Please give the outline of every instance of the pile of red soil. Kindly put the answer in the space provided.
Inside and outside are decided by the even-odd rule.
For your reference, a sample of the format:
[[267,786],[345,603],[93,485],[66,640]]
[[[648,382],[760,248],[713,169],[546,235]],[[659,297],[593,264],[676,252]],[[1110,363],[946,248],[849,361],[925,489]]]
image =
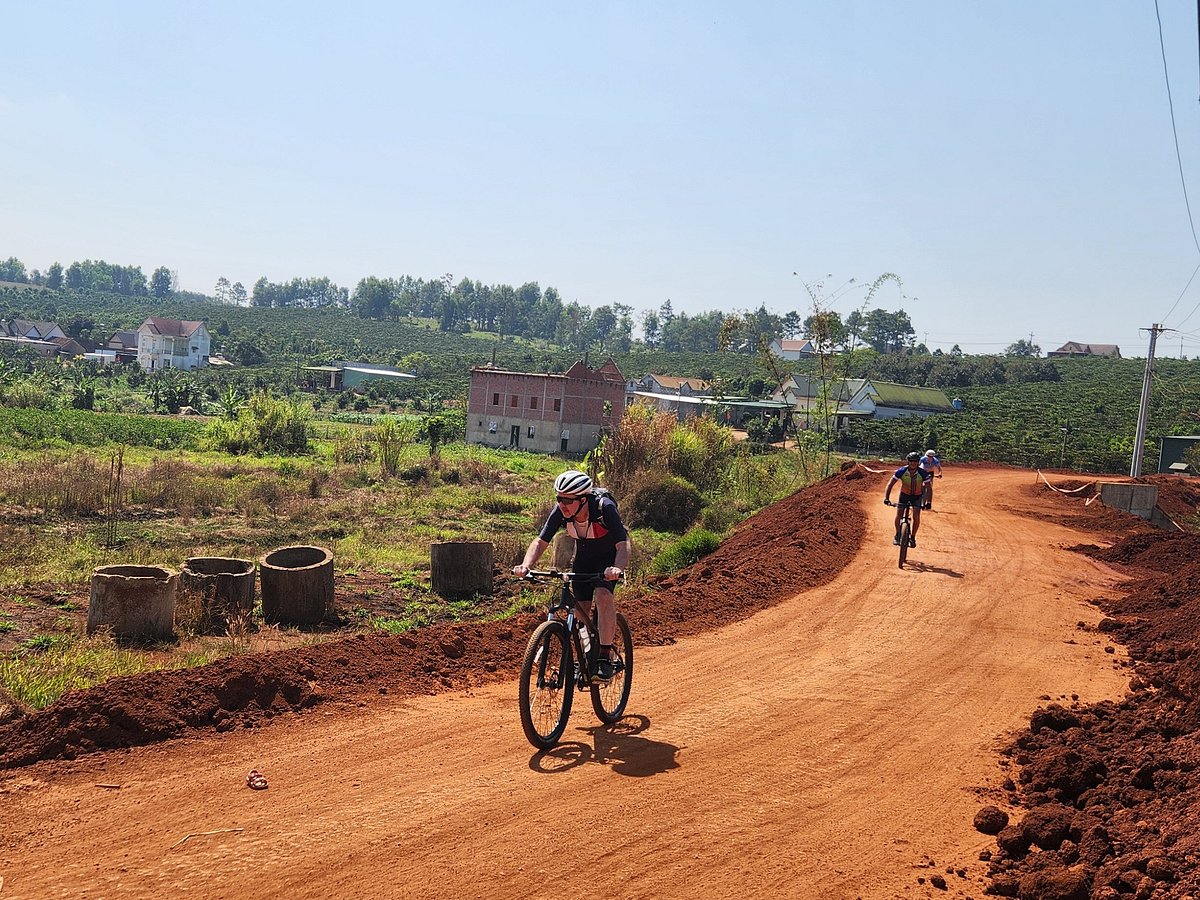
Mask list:
[[[1008,782],[1012,802],[1028,808],[1022,818],[997,833],[997,850],[991,853],[989,894],[1041,898],[1178,898],[1200,896],[1200,536],[1154,530],[1124,515],[1124,534],[1107,548],[1087,545],[1075,548],[1134,576],[1120,600],[1098,601],[1108,616],[1098,626],[1126,645],[1135,670],[1129,694],[1122,701],[1065,707],[1054,704],[1038,710],[1007,753],[1019,765],[1019,779]],[[1176,481],[1160,483],[1160,501],[1194,519],[1197,507],[1190,483]],[[1061,497],[1064,515],[1095,526],[1100,518],[1082,509],[1082,502]]]
[[[252,728],[279,715],[291,714],[328,700],[351,700],[379,693],[431,693],[515,676],[528,634],[543,617],[529,614],[504,622],[435,626],[400,636],[365,635],[304,648],[232,657],[198,668],[115,678],[89,690],[71,693],[44,710],[0,726],[0,768],[21,766],[45,759],[70,759],[91,751],[141,745],[203,729]],[[652,585],[640,594],[626,592],[620,601],[638,644],[662,644],[739,620],[796,593],[831,580],[854,557],[866,527],[857,495],[870,482],[859,467],[852,467],[767,508],[741,524],[717,550],[694,565]]]
[[1195,522],[1200,504],[1200,479],[1188,476],[1161,474],[1140,477],[1137,481],[1141,483],[1158,485],[1158,508],[1174,522],[1181,527],[1189,527]]

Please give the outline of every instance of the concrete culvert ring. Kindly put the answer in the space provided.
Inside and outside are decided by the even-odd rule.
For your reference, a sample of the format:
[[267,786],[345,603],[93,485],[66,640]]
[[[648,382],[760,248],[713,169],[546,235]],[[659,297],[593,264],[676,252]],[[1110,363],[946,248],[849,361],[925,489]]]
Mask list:
[[334,579],[332,550],[314,546],[288,546],[271,551],[259,559],[263,616],[266,622],[300,626],[314,626],[334,616]]

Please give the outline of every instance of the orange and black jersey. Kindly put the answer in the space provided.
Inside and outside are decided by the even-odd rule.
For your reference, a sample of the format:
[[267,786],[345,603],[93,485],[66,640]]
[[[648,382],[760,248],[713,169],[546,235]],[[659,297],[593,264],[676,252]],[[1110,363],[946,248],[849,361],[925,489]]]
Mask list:
[[925,479],[933,476],[920,469],[910,470],[906,465],[897,470],[893,476],[900,484],[900,491],[901,495],[919,496],[923,493]]

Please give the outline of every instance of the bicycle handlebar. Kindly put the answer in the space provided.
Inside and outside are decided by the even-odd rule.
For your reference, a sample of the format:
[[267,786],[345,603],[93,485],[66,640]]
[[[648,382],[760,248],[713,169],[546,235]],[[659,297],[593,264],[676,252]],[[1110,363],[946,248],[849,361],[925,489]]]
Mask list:
[[530,570],[522,577],[535,580],[546,580],[557,579],[570,580],[574,582],[588,582],[601,583],[606,581],[602,573],[578,573],[570,571],[562,571],[555,569],[547,570]]

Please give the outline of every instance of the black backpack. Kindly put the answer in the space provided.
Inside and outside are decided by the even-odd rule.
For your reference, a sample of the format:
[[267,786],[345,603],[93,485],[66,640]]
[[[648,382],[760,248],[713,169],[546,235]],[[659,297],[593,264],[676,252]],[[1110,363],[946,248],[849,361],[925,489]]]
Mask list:
[[606,488],[599,486],[593,486],[592,491],[592,495],[596,502],[596,512],[598,513],[600,506],[600,501],[604,499],[610,500],[619,513],[619,509],[614,495]]

